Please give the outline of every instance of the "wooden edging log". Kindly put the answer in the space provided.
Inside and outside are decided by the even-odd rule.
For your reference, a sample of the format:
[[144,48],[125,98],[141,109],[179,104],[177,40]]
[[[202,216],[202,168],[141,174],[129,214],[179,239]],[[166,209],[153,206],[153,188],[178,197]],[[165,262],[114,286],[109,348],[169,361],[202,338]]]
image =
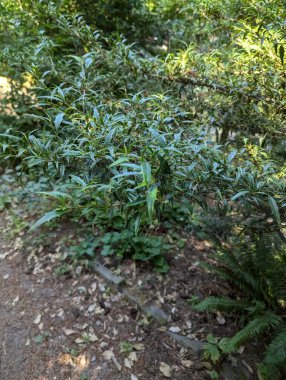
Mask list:
[[[147,301],[139,291],[128,286],[124,277],[116,275],[113,272],[98,261],[95,261],[90,264],[90,269],[113,287],[117,291],[122,293],[127,298],[129,302],[138,306],[145,315],[160,324],[165,325],[171,322],[171,316],[155,304]],[[239,380],[243,379],[250,380],[254,380],[255,378],[253,371],[247,363],[241,359],[237,360],[237,358],[235,367],[227,358],[223,363],[221,368],[220,375],[223,380]],[[202,358],[204,342],[181,335],[167,330],[164,334],[170,338],[179,346],[188,349],[193,355],[199,359]]]
[[[116,275],[113,272],[98,261],[95,261],[90,264],[90,269],[95,273],[101,277],[106,281],[114,288],[118,291],[122,293],[128,300],[130,302],[138,306],[141,310],[147,317],[151,318],[158,323],[164,325],[171,322],[171,316],[155,304],[147,302],[141,293],[131,288],[126,285],[126,281],[124,277]],[[170,338],[176,342],[180,346],[189,349],[192,353],[198,357],[200,357],[202,353],[204,343],[195,339],[192,339],[185,336],[167,331],[165,334]]]

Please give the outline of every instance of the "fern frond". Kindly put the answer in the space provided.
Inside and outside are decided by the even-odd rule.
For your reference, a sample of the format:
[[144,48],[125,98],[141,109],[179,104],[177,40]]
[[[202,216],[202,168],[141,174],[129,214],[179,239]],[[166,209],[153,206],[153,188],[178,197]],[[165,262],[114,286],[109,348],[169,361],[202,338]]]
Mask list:
[[228,312],[241,310],[245,309],[249,305],[246,301],[236,300],[230,298],[222,297],[216,297],[210,296],[212,297],[208,297],[199,303],[197,305],[193,306],[194,310],[201,312],[204,311],[228,311]]
[[209,343],[205,343],[204,346],[204,355],[203,355],[206,360],[211,359],[215,364],[220,358],[220,352],[217,346],[217,345]]
[[242,251],[239,255],[239,259],[233,252],[227,251],[223,251],[219,257],[219,261],[227,268],[223,269],[224,271],[229,274],[230,278],[231,278],[231,282],[238,286],[248,294],[252,296],[255,291],[256,295],[259,291],[257,280],[255,276],[251,272],[252,265],[250,265],[249,261],[245,262],[243,266],[241,265]]
[[233,284],[239,288],[241,288],[241,281],[236,281],[232,272],[226,267],[213,264],[206,263],[202,263],[201,266],[205,269],[216,275],[220,278],[226,281]]
[[285,300],[286,293],[285,280],[285,265],[281,265],[281,252],[273,251],[273,247],[263,245],[259,238],[255,246],[237,248],[233,251],[225,250],[219,252],[218,259],[222,265],[218,266],[214,266],[213,272],[243,290],[246,296],[262,300],[269,306],[274,309],[278,307],[277,300]]
[[202,264],[203,267],[208,270],[217,275],[221,278],[243,290],[248,295],[253,296],[253,291],[257,292],[257,282],[255,278],[249,272],[242,269],[240,267],[239,261],[235,258],[233,254],[228,251],[224,251],[219,254],[217,258],[221,265],[217,265],[205,263]]
[[281,323],[281,318],[275,314],[270,311],[267,311],[260,316],[256,318],[251,320],[244,328],[237,332],[234,336],[230,338],[226,338],[222,339],[220,343],[220,347],[224,353],[230,353],[236,351],[242,345],[246,342],[264,333],[265,331],[278,325]]
[[258,373],[259,375],[259,379],[266,380],[272,380],[281,379],[281,375],[279,370],[275,365],[269,364],[259,363],[257,367]]
[[281,366],[282,364],[286,364],[286,325],[283,326],[283,327],[270,344],[267,349],[265,355],[263,362],[265,364],[270,364],[278,366]]

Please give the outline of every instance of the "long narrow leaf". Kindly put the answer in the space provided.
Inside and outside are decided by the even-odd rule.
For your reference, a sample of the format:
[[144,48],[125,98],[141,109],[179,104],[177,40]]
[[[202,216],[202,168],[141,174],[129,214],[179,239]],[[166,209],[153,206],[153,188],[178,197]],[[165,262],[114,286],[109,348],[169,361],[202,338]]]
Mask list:
[[48,222],[52,220],[61,216],[61,212],[60,214],[57,210],[53,210],[47,213],[38,220],[31,226],[30,231],[33,231],[43,224]]

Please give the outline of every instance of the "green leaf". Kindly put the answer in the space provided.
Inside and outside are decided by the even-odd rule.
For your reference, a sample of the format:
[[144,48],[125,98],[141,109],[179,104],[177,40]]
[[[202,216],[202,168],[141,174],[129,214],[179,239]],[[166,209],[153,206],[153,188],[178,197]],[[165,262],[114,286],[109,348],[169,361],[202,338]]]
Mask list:
[[20,140],[19,138],[8,133],[2,133],[1,132],[0,137],[6,137],[10,139],[15,141],[19,141]]
[[245,190],[246,191],[241,191],[232,197],[231,200],[234,200],[240,197],[249,193],[249,191]]
[[42,195],[50,196],[55,198],[58,199],[58,198],[63,199],[67,198],[68,199],[72,199],[72,196],[69,194],[58,191],[53,191],[49,192],[41,191],[42,192],[37,192],[37,194]]
[[212,344],[217,344],[218,342],[217,338],[212,335],[213,334],[208,334],[207,337],[207,341]]
[[152,216],[153,216],[155,202],[157,198],[158,189],[156,185],[155,185],[150,188],[149,189],[147,195],[147,203],[148,213],[150,221],[152,220]]
[[53,210],[47,213],[38,220],[31,226],[30,231],[33,231],[43,224],[47,222],[52,220],[61,216],[61,213],[57,210]]
[[100,117],[98,110],[95,106],[93,109],[93,117],[98,120]]
[[88,57],[90,58],[85,59],[84,65],[85,63],[85,68],[89,68],[89,67],[92,63],[93,62],[92,58]]
[[195,305],[193,301],[188,301],[193,305],[193,309],[200,312],[207,311],[226,311],[230,312],[242,310],[248,305],[247,302],[241,300],[237,300],[225,297],[222,297],[210,296],[196,304]]
[[138,216],[135,221],[134,228],[134,232],[135,236],[138,236],[139,230],[140,230],[141,218],[142,217]]
[[237,150],[233,150],[235,151],[232,151],[229,155],[227,159],[228,162],[231,162],[237,153]]
[[152,181],[151,165],[147,162],[143,162],[141,166],[142,167],[143,181],[145,184],[146,185],[151,185]]
[[233,336],[230,338],[224,338],[219,342],[219,347],[223,352],[228,354],[235,351],[245,343],[245,342],[250,341],[259,336],[263,334],[264,332],[277,326],[281,323],[281,317],[275,314],[270,311],[267,311],[253,319]]
[[37,335],[34,339],[35,343],[39,345],[43,343],[45,338],[43,335]]
[[60,126],[62,122],[64,115],[64,113],[62,112],[58,114],[55,118],[54,123],[57,130]]
[[279,54],[282,65],[284,65],[284,58],[285,50],[283,45],[280,45],[279,52]]
[[121,164],[122,163],[124,163],[129,161],[129,158],[127,157],[120,157],[120,158],[113,162],[110,166],[110,168]]
[[70,175],[71,178],[76,182],[82,186],[85,187],[87,186],[87,183],[81,178],[75,175]]
[[116,131],[116,127],[112,128],[108,134],[106,136],[105,140],[105,144],[110,144],[112,140],[113,136],[114,135]]
[[217,345],[218,344],[206,343],[204,345],[204,358],[206,359],[210,359],[215,363],[219,360],[220,356],[220,352]]
[[275,200],[272,196],[268,196],[268,201],[273,215],[276,221],[279,225],[281,224],[281,220],[278,206]]

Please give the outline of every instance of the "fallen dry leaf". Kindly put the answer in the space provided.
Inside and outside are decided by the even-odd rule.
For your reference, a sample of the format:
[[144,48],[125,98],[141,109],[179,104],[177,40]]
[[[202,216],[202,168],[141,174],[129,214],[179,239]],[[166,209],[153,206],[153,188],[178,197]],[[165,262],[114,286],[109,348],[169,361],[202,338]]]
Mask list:
[[84,354],[80,355],[77,359],[78,364],[81,368],[85,368],[87,365],[89,361],[88,360],[87,356]]
[[181,360],[182,365],[186,367],[186,368],[190,368],[194,363],[193,361],[189,360]]
[[211,370],[212,368],[212,367],[211,363],[207,362],[202,362],[202,364],[206,369]]
[[242,354],[244,352],[245,346],[241,346],[236,352],[240,354]]
[[132,361],[137,361],[138,359],[136,352],[132,351],[134,352],[132,352],[128,355],[128,359],[130,359]]
[[133,348],[137,351],[142,351],[146,348],[145,347],[143,343],[135,343],[137,344],[133,344]]
[[97,336],[94,334],[88,334],[88,339],[89,337],[90,342],[92,342],[92,343],[99,340]]
[[77,333],[77,331],[70,329],[65,329],[64,327],[63,331],[65,334],[65,335],[69,336]]
[[18,294],[14,300],[13,299],[12,306],[13,306],[19,301],[19,297]]
[[166,332],[167,331],[167,327],[166,326],[162,326],[157,329],[157,330],[161,332]]
[[105,360],[111,360],[111,359],[114,355],[114,354],[111,350],[107,350],[103,352],[102,356],[103,356]]
[[38,324],[40,324],[41,320],[41,316],[42,318],[41,314],[38,314],[33,323],[37,325]]
[[87,311],[90,313],[94,311],[97,305],[95,304],[93,304],[89,306]]
[[132,368],[133,364],[133,362],[127,358],[125,358],[124,361],[124,366],[130,369]]
[[112,361],[118,370],[119,371],[121,371],[121,366],[120,364],[116,359],[113,352],[111,350],[107,350],[102,353],[104,354],[102,354],[105,360],[112,360]]
[[167,364],[163,362],[161,362],[159,368],[160,371],[165,377],[170,378],[171,378],[172,374],[171,373],[171,367]]

